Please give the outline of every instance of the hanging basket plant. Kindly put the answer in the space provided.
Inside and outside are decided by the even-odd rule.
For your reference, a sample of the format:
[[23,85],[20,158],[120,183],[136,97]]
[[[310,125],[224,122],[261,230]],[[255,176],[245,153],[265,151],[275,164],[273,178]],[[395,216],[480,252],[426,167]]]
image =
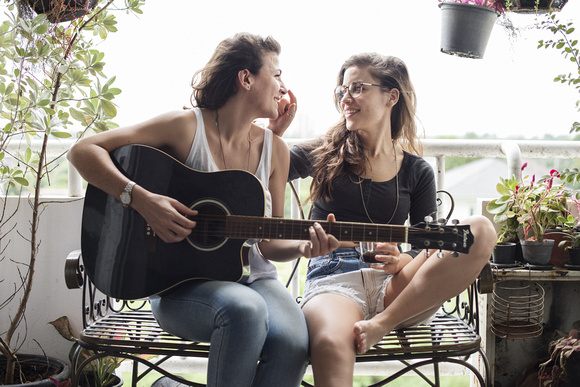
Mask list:
[[543,13],[556,11],[560,11],[569,0],[502,0],[506,11],[518,13]]
[[21,0],[21,3],[28,7],[37,14],[46,14],[49,21],[53,23],[66,22],[86,15],[94,9],[98,2],[98,0]]
[[438,4],[442,11],[441,34],[441,52],[452,55],[469,58],[479,59],[483,58],[493,27],[503,8],[499,1],[479,0],[447,0]]

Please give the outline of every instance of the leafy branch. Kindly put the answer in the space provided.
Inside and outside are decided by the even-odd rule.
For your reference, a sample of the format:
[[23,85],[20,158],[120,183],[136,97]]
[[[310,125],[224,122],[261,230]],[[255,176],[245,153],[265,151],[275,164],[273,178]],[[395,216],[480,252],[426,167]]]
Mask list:
[[[576,73],[561,74],[554,78],[554,82],[558,82],[569,85],[576,88],[580,94],[580,52],[577,46],[579,41],[573,38],[573,34],[575,30],[572,22],[565,23],[556,18],[555,14],[551,12],[546,15],[545,19],[540,22],[539,28],[551,31],[557,37],[547,40],[540,40],[538,44],[538,48],[551,48],[560,51],[563,56],[575,64],[577,69]],[[569,133],[580,132],[580,122],[576,121],[572,125]],[[580,99],[578,99],[575,104],[577,111],[580,112]]]

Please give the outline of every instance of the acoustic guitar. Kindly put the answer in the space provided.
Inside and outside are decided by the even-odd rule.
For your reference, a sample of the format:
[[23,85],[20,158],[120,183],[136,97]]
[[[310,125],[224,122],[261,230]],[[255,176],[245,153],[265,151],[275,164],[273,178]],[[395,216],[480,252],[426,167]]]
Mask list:
[[[87,187],[82,220],[81,246],[84,266],[88,276],[98,289],[109,296],[120,299],[137,299],[157,294],[186,281],[197,279],[239,281],[243,275],[245,242],[252,239],[283,239],[300,240],[309,239],[308,229],[315,221],[265,217],[265,192],[261,183],[253,174],[240,170],[230,170],[215,172],[201,172],[188,167],[162,151],[142,145],[128,145],[112,151],[111,156],[117,168],[129,178],[149,191],[171,197],[199,212],[193,219],[197,224],[190,236],[179,243],[165,243],[154,234],[142,216],[131,208],[124,208],[119,200],[91,185]],[[326,231],[341,241],[368,241],[409,243],[418,247],[466,253],[474,241],[468,225],[453,225],[425,224],[413,227],[345,222],[330,222],[318,221]]]

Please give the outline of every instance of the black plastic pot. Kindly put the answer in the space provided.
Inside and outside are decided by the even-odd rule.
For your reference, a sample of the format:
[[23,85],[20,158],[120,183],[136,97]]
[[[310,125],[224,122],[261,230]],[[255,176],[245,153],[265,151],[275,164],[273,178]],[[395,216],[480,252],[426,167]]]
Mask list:
[[[44,373],[43,379],[24,384],[12,384],[8,386],[21,387],[55,387],[54,383],[48,378],[51,377],[60,382],[67,380],[70,376],[70,366],[66,363],[55,358],[41,356],[39,355],[20,355],[19,353],[18,357],[21,367],[29,367],[41,370],[41,373]],[[5,371],[6,365],[6,359],[4,356],[0,356],[0,371]],[[0,384],[4,382],[4,380],[0,380]]]
[[[560,11],[564,6],[568,0],[539,0],[536,4],[536,0],[512,0],[511,5],[508,11],[516,13],[545,13],[551,11]],[[507,2],[504,0],[503,2],[504,6]]]
[[438,4],[442,11],[441,34],[441,51],[445,53],[462,57],[479,59],[483,58],[493,27],[499,15],[499,12],[491,8],[465,3],[454,3],[445,2]]
[[499,242],[495,247],[492,253],[492,259],[493,263],[501,265],[507,264],[511,264],[515,263],[516,249],[516,244],[511,242]]

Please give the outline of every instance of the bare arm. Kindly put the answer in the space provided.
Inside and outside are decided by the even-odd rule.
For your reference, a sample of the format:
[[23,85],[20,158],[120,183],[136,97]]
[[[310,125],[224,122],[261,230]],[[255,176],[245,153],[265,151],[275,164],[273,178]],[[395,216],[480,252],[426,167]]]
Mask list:
[[[339,242],[334,236],[328,235],[317,222],[309,230],[310,236],[310,240],[295,241],[285,240],[274,240],[260,243],[260,248],[265,257],[271,260],[285,262],[303,256],[307,258],[323,255],[339,247]],[[289,164],[289,151],[285,143],[278,137],[274,135],[272,158],[272,174],[270,178],[269,186],[272,197],[272,216],[283,217],[284,213],[285,189],[287,179]],[[330,215],[328,221],[335,221],[334,216]]]
[[[114,197],[118,199],[121,193],[129,181],[115,166],[109,156],[109,152],[124,145],[137,144],[147,145],[158,148],[163,147],[171,150],[177,158],[183,160],[187,152],[186,148],[190,145],[195,133],[195,119],[192,113],[184,111],[164,114],[142,123],[98,134],[81,140],[72,147],[68,155],[68,159],[86,181]],[[197,214],[174,199],[152,193],[139,186],[133,187],[131,207],[140,213],[163,241],[172,242],[183,240],[190,232],[196,223],[185,217]]]

